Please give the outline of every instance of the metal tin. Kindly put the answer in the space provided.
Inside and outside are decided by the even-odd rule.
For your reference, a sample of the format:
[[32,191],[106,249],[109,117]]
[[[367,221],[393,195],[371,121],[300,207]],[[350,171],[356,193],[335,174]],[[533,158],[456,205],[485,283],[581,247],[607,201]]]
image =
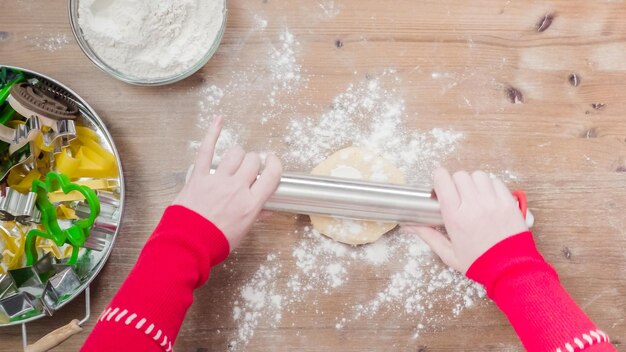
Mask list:
[[129,76],[116,70],[98,57],[84,37],[78,23],[78,10],[79,0],[69,0],[68,5],[69,22],[76,41],[83,52],[89,59],[93,63],[100,69],[115,78],[124,82],[135,85],[146,86],[155,86],[171,84],[182,80],[190,76],[202,68],[208,62],[218,49],[225,31],[227,19],[227,0],[224,0],[223,22],[215,41],[204,56],[193,66],[186,71],[171,77],[155,79],[143,79]]
[[[5,67],[22,71],[29,78],[37,78],[44,79],[57,85],[65,89],[70,96],[78,104],[81,115],[77,120],[78,124],[88,127],[96,131],[101,140],[101,144],[115,156],[119,172],[118,178],[119,186],[119,214],[123,214],[125,199],[125,186],[121,162],[118,151],[112,138],[104,123],[94,110],[90,107],[88,103],[72,90],[60,82],[42,74],[26,69],[18,67],[4,65],[0,65],[0,68]],[[106,240],[106,244],[103,251],[91,251],[89,264],[84,267],[78,267],[77,271],[81,273],[81,280],[80,285],[71,296],[57,305],[54,310],[60,309],[84,291],[88,292],[89,285],[98,274],[103,267],[109,257],[120,228],[122,216],[118,216],[113,236],[108,236]],[[39,319],[45,316],[43,310],[41,313],[22,320],[5,323],[0,323],[0,327],[22,324]]]

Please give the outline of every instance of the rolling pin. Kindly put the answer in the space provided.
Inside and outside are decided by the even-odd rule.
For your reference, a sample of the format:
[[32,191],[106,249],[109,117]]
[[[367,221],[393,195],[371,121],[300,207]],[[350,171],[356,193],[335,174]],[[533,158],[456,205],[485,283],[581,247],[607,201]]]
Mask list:
[[[265,205],[264,209],[276,211],[304,214],[324,215],[333,217],[386,222],[392,222],[406,225],[411,224],[434,226],[443,225],[439,203],[431,189],[371,182],[341,178],[315,176],[306,174],[290,173],[283,173],[278,188]],[[513,195],[517,198],[528,227],[532,227],[534,220],[532,213],[526,209],[525,194],[520,191],[514,191]],[[212,168],[211,173],[216,170]]]

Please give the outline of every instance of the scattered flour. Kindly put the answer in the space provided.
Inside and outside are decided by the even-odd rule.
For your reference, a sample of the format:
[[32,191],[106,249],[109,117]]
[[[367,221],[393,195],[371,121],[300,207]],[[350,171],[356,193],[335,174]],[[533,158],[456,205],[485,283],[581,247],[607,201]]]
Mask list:
[[[384,283],[375,289],[370,288],[379,281],[350,283],[358,289],[362,285],[364,294],[370,298],[363,301],[347,301],[345,310],[335,317],[335,329],[342,329],[354,322],[378,316],[386,317],[385,321],[419,321],[415,329],[415,338],[419,337],[419,332],[453,316],[458,316],[464,309],[472,307],[480,302],[485,295],[484,289],[453,270],[446,267],[433,257],[426,244],[413,234],[396,233],[385,237],[371,245],[356,247],[345,245],[327,238],[310,227],[293,233],[298,239],[291,254],[271,254],[239,291],[233,305],[233,318],[237,325],[237,331],[229,343],[231,351],[244,350],[258,327],[278,327],[285,314],[297,315],[308,309],[318,311],[324,297],[331,296],[354,278],[361,278],[364,271],[378,273],[375,278],[385,278]],[[441,312],[441,306],[448,310]]]
[[34,45],[38,48],[50,52],[54,52],[67,46],[70,42],[69,36],[65,33],[47,34],[42,32],[41,34],[34,36],[24,36],[24,39],[28,41]]
[[326,19],[331,19],[335,17],[339,14],[341,10],[339,5],[333,0],[324,0],[319,3],[319,7],[320,7],[324,15],[323,17]]
[[268,25],[268,23],[267,19],[264,18],[257,14],[255,14],[254,19],[255,24],[255,28],[258,30],[264,30]]
[[271,49],[269,57],[269,64],[274,84],[270,93],[270,103],[275,103],[271,98],[281,91],[292,92],[298,87],[298,82],[302,80],[301,73],[301,65],[297,63],[295,53],[300,43],[296,41],[294,36],[287,28],[279,35],[279,44]]
[[[346,90],[333,100],[332,108],[318,117],[293,118],[289,123],[285,142],[289,147],[284,159],[288,163],[310,167],[318,163],[336,150],[349,145],[353,145],[374,151],[393,163],[406,175],[409,183],[417,181],[423,176],[428,176],[440,160],[454,151],[458,142],[462,137],[461,133],[447,129],[435,128],[427,132],[412,131],[404,124],[405,112],[405,102],[394,89],[385,89],[378,78],[371,78],[363,82],[349,85]],[[382,75],[392,75],[388,72]],[[379,181],[385,181],[383,176]]]
[[238,327],[235,339],[230,343],[231,349],[235,350],[240,348],[244,348],[248,341],[252,338],[257,327],[261,321],[267,322],[271,325],[274,325],[280,321],[282,317],[282,304],[283,296],[277,294],[277,283],[276,278],[281,270],[281,265],[276,260],[276,255],[268,255],[265,263],[258,269],[254,275],[241,289],[241,301],[235,301],[233,311],[232,319],[238,323]]

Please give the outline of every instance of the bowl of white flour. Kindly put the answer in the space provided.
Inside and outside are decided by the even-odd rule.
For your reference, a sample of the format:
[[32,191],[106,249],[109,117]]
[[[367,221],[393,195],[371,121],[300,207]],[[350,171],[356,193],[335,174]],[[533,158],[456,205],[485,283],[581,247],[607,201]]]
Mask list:
[[82,50],[91,61],[101,69],[116,78],[128,83],[140,85],[163,85],[179,81],[193,74],[205,65],[216,51],[222,39],[226,23],[226,0],[169,0],[165,1],[145,0],[69,0],[70,23],[77,41]]

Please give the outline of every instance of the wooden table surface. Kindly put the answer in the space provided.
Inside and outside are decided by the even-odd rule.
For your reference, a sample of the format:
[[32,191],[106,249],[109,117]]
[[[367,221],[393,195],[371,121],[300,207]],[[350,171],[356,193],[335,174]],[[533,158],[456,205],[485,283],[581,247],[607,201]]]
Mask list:
[[[406,105],[406,124],[412,129],[450,128],[464,135],[453,155],[441,161],[451,169],[511,170],[516,176],[508,183],[526,190],[536,218],[535,235],[540,250],[559,272],[563,285],[599,326],[611,336],[618,350],[626,351],[626,21],[625,1],[473,1],[451,0],[430,1],[322,0],[283,1],[271,0],[230,0],[226,33],[216,56],[197,74],[172,86],[147,88],[127,85],[102,73],[83,55],[70,32],[65,1],[0,0],[0,64],[16,65],[44,73],[70,86],[91,104],[106,122],[119,148],[127,182],[127,210],[121,232],[108,263],[92,285],[92,310],[97,315],[110,300],[128,273],[166,205],[182,186],[186,169],[194,157],[188,145],[203,134],[198,124],[200,91],[209,84],[224,88],[238,72],[258,68],[253,78],[261,82],[259,90],[221,105],[223,114],[248,149],[271,149],[279,154],[288,151],[281,126],[291,113],[319,115],[319,111],[276,109],[284,117],[261,124],[259,117],[268,110],[255,97],[268,93],[262,83],[268,79],[268,48],[287,28],[299,42],[296,55],[308,86],[287,99],[311,101],[312,106],[327,106],[348,84],[362,82],[391,68],[400,79],[396,88]],[[523,350],[510,326],[494,305],[486,302],[425,328],[417,338],[412,338],[418,317],[373,317],[336,330],[335,316],[350,299],[377,277],[373,271],[359,270],[362,282],[346,283],[336,295],[325,296],[319,306],[327,314],[314,314],[297,308],[290,310],[276,326],[259,326],[246,349],[253,351],[284,350],[317,351],[327,350],[516,351]],[[288,262],[296,240],[292,230],[305,226],[307,218],[278,214],[259,223],[227,266],[215,269],[209,283],[200,290],[177,339],[177,351],[225,350],[237,327],[232,320],[233,298],[270,253],[284,253],[280,260]],[[31,340],[83,313],[83,298],[79,298],[51,317],[28,324]],[[19,350],[20,328],[2,328],[0,351]],[[76,351],[88,334],[83,332],[56,350]],[[84,326],[88,332],[94,325],[94,317]],[[292,163],[290,169],[306,168]]]

